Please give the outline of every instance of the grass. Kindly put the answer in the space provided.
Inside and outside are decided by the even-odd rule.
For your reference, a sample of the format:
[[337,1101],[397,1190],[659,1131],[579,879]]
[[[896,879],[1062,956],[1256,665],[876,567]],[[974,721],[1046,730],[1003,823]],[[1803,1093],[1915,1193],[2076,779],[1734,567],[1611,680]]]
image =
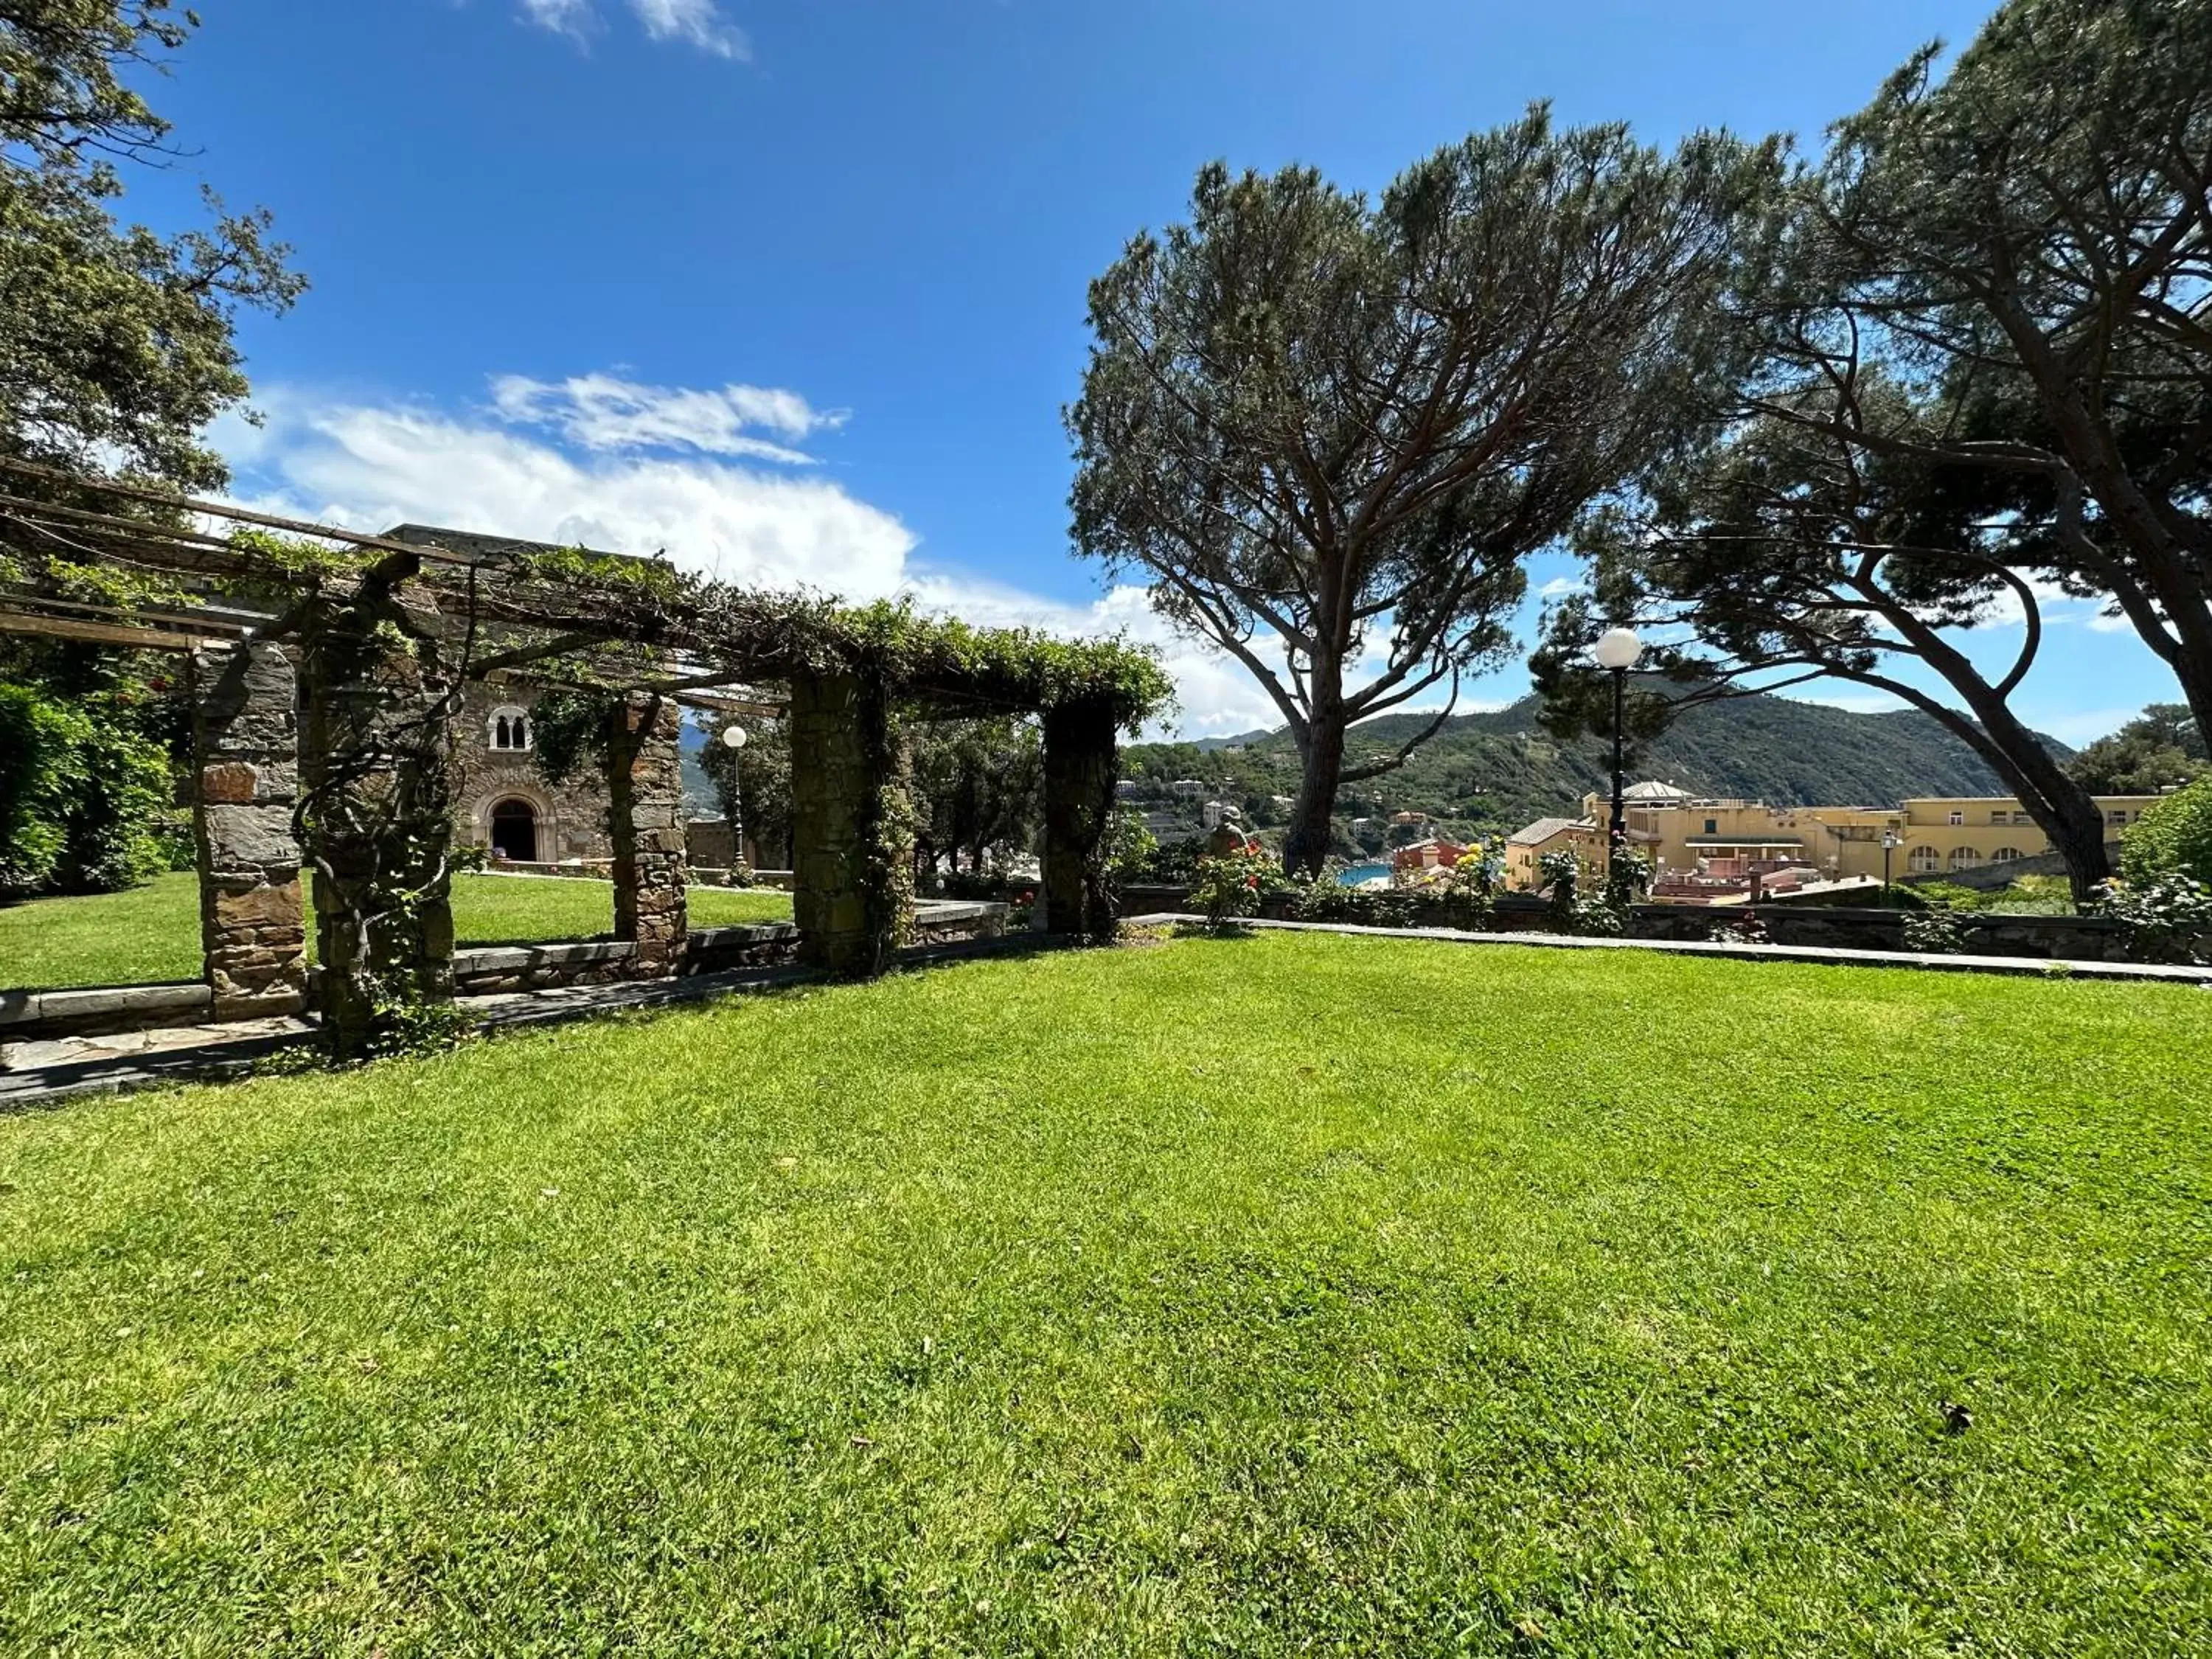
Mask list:
[[108,1653],[1281,1653],[2179,1654],[2211,1648],[2212,996],[2190,989],[1280,935],[994,961],[497,1041],[445,1057],[91,1103],[0,1121],[0,1648]]
[[[41,988],[190,981],[201,976],[197,877],[181,872],[163,875],[145,886],[115,894],[38,900],[0,908],[0,988]],[[532,942],[605,934],[612,927],[612,889],[605,882],[463,874],[453,884],[456,933],[463,945]],[[790,920],[790,896],[775,891],[694,888],[687,896],[693,926]]]

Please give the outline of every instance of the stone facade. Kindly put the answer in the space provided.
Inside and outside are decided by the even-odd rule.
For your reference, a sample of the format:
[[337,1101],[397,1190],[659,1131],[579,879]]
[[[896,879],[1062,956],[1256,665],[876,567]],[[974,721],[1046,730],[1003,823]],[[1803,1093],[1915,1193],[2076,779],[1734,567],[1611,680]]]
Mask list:
[[[503,675],[468,686],[453,730],[454,829],[457,844],[494,847],[505,838],[507,854],[521,862],[556,863],[573,859],[605,860],[614,855],[608,825],[609,795],[605,780],[597,765],[586,765],[565,784],[551,785],[541,775],[535,762],[532,717],[538,689]],[[512,836],[522,821],[516,807],[528,808],[529,846],[515,846]]]
[[263,643],[194,653],[190,671],[194,689],[195,836],[201,880],[203,940],[212,1018],[222,1020],[289,1013],[303,1006],[307,982],[300,850],[293,823],[299,787],[296,684],[292,664],[280,647]]

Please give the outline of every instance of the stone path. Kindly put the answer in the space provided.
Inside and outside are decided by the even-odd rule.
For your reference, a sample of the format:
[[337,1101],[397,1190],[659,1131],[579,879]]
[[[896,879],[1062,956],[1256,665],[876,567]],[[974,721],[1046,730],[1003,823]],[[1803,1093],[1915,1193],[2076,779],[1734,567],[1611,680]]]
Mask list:
[[[2107,981],[2155,981],[2212,987],[2212,966],[2124,963],[1980,955],[1920,953],[1766,944],[1651,940],[1514,932],[1488,933],[1256,919],[1243,919],[1238,926],[1253,928],[1414,939],[1465,945],[1512,945],[1563,949],[1638,951],[1751,961],[1793,961],[1822,964]],[[1126,926],[1205,926],[1206,919],[1195,914],[1164,912],[1123,919]]]

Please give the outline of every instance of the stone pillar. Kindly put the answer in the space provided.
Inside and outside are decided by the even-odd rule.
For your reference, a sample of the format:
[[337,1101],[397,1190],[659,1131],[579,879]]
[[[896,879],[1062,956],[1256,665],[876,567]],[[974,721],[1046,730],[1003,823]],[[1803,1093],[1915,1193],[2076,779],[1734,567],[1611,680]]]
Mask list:
[[911,930],[913,812],[907,792],[904,747],[892,723],[887,697],[881,685],[854,674],[794,676],[789,710],[793,773],[794,918],[800,933],[800,959],[842,975],[866,975],[881,972]]
[[408,584],[413,562],[398,557],[343,587],[334,584],[311,609],[302,629],[303,787],[320,969],[318,1001],[331,1044],[343,1055],[369,1048],[400,1007],[452,999],[454,935],[450,902],[452,762],[449,733],[460,695],[433,596]]
[[1047,930],[1097,939],[1110,936],[1115,921],[1113,896],[1105,866],[1105,839],[1113,811],[1116,769],[1115,723],[1110,709],[1102,704],[1082,703],[1049,708],[1043,716],[1045,839],[1042,858],[1043,889],[1042,904]]
[[629,970],[635,977],[663,977],[680,972],[687,941],[686,840],[681,768],[680,710],[674,702],[649,693],[631,692],[616,708],[609,744],[610,809],[617,938],[635,943]]
[[191,659],[194,751],[193,819],[200,890],[203,947],[214,1018],[220,1021],[295,1012],[305,1004],[307,980],[301,875],[301,855],[293,823],[298,787],[297,690],[293,666],[282,648],[271,642],[252,642],[231,648],[196,650]]

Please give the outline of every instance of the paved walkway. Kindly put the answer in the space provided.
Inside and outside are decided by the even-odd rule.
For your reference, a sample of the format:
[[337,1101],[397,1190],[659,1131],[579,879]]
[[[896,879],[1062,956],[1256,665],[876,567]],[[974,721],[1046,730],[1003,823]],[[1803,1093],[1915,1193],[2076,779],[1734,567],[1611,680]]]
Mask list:
[[[1253,928],[1414,939],[1464,945],[1513,945],[1561,949],[1633,951],[1753,961],[1794,961],[1821,964],[2107,981],[2157,981],[2212,987],[2212,966],[2124,963],[1982,955],[1919,953],[1771,944],[1650,940],[1519,932],[1491,933],[1244,918],[1238,926]],[[1158,913],[1124,919],[1124,926],[1206,925],[1204,916],[1186,913]]]

